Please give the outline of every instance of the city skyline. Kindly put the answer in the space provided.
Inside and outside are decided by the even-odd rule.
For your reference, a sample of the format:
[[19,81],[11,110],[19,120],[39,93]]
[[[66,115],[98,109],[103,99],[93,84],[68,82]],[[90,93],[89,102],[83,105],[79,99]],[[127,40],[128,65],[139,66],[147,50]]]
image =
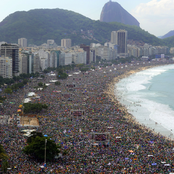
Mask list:
[[[119,0],[115,1],[111,0],[114,2],[117,2],[127,11],[137,19],[140,23],[140,27],[151,34],[155,35],[156,36],[162,36],[168,33],[169,31],[174,30],[174,25],[172,22],[174,13],[173,15],[174,1],[172,0],[141,0],[141,3],[137,0],[132,0],[130,4],[125,0]],[[75,1],[70,0],[58,1],[54,0],[46,1],[45,2],[40,0],[36,1],[30,0],[31,1],[25,0],[25,4],[22,0],[11,1],[13,0],[9,0],[7,1],[3,1],[1,4],[0,18],[0,22],[1,22],[9,15],[17,11],[28,11],[33,9],[37,9],[46,8],[51,9],[58,8],[73,11],[83,15],[93,20],[99,20],[102,9],[105,4],[106,3],[110,1],[108,0],[98,0],[94,1],[90,0],[86,1],[82,0],[73,0]]]

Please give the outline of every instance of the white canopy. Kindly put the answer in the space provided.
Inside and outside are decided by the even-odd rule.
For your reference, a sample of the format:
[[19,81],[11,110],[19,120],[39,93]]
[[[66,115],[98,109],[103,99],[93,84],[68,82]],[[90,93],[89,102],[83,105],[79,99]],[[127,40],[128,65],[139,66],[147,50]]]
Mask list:
[[54,83],[58,81],[59,80],[50,80],[50,83]]
[[28,95],[28,97],[31,97],[36,95],[35,92],[29,92]]
[[24,103],[27,103],[31,101],[31,99],[29,98],[25,98],[24,101]]

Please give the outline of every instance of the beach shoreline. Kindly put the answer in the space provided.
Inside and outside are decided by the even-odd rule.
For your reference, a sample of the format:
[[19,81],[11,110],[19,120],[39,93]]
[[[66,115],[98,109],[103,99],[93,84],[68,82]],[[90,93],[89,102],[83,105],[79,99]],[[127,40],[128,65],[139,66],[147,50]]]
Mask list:
[[[157,132],[152,128],[151,128],[144,124],[139,122],[135,116],[129,112],[127,107],[123,104],[122,104],[118,98],[119,96],[115,94],[116,92],[115,93],[116,84],[118,84],[120,80],[121,80],[139,72],[142,71],[156,67],[163,66],[167,66],[165,65],[151,65],[153,66],[139,67],[136,70],[136,68],[133,70],[126,71],[122,74],[114,78],[113,80],[108,86],[105,92],[112,101],[119,107],[121,111],[125,113],[124,117],[127,121],[128,122],[136,125],[141,129],[147,131],[147,130],[153,132],[154,135],[158,135],[164,136],[164,138],[168,140],[173,141],[174,139],[172,139],[160,133],[161,132]],[[159,124],[157,123],[155,122],[155,124]],[[164,126],[163,128],[165,129]]]

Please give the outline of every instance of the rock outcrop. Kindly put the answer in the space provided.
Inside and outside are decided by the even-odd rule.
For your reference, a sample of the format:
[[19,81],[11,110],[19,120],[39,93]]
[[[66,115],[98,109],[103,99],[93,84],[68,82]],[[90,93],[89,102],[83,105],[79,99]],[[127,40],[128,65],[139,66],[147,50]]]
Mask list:
[[132,25],[139,26],[140,23],[129,13],[118,3],[117,2],[113,2],[110,0],[109,2],[105,4],[102,10],[100,18],[100,21],[105,22],[117,22],[129,25]]

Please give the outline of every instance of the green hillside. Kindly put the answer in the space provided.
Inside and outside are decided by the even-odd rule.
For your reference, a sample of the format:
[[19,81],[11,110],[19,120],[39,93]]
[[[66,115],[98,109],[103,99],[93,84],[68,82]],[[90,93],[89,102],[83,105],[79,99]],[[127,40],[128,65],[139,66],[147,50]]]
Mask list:
[[49,39],[54,39],[59,46],[62,38],[72,38],[72,45],[78,45],[82,43],[87,44],[94,42],[98,42],[102,43],[110,41],[111,32],[116,30],[123,29],[128,30],[128,38],[133,40],[140,41],[154,45],[161,45],[163,44],[162,40],[136,26],[132,26],[126,25],[119,23],[108,23],[92,20],[86,17],[74,12],[66,10],[58,9],[37,9],[35,10],[31,10],[27,12],[23,11],[14,13],[5,18],[0,24],[0,41],[4,41],[13,43],[17,43],[18,38],[24,37],[28,39],[28,44],[34,44],[39,45],[46,42]]
[[174,47],[174,36],[172,36],[167,38],[166,38],[162,40],[164,44],[170,47]]

